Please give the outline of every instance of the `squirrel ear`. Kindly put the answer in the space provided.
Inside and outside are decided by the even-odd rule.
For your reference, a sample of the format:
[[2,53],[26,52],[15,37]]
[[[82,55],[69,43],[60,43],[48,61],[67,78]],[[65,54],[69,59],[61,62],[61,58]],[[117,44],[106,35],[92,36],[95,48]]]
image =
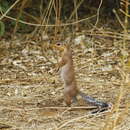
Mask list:
[[71,43],[72,41],[72,37],[68,37],[65,39],[66,43]]
[[73,41],[72,37],[68,37],[65,41],[67,47],[70,48],[71,48],[72,43],[73,45]]
[[71,44],[70,43],[67,43],[65,44],[66,48],[69,48],[67,49],[71,48]]

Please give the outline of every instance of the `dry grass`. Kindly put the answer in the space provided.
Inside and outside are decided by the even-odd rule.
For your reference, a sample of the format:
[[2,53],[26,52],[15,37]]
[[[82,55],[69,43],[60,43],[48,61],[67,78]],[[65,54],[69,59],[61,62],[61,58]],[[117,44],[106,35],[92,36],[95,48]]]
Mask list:
[[[62,84],[57,73],[55,73],[55,67],[50,62],[45,59],[42,52],[40,47],[35,44],[28,44],[24,41],[18,40],[12,41],[13,47],[15,48],[8,48],[10,55],[2,55],[1,60],[1,65],[0,96],[0,101],[1,105],[0,110],[1,114],[0,121],[3,124],[7,124],[13,127],[9,129],[12,129],[47,129],[103,129],[112,129],[113,125],[117,129],[129,129],[129,123],[130,119],[129,110],[129,79],[128,75],[129,69],[125,70],[122,69],[122,57],[120,53],[121,47],[116,44],[114,46],[113,42],[108,39],[104,38],[100,39],[94,38],[91,42],[91,39],[88,44],[92,42],[96,43],[94,48],[88,47],[86,48],[84,44],[80,44],[82,49],[76,45],[73,46],[74,54],[74,61],[77,74],[78,85],[81,90],[90,95],[101,100],[107,101],[113,103],[114,107],[113,111],[109,112],[92,115],[88,112],[92,111],[92,107],[85,104],[80,101],[71,108],[65,107],[63,99],[62,91],[63,89]],[[53,56],[54,55],[53,51],[49,50],[48,53],[48,58],[55,63],[57,63]],[[2,44],[6,45],[5,40]],[[18,45],[19,41],[22,47]],[[118,40],[118,43],[122,41],[123,40]],[[125,76],[125,79],[122,78]],[[104,42],[106,43],[104,46]]]
[[[1,60],[0,69],[0,111],[0,129],[8,127],[8,129],[12,130],[16,129],[21,130],[49,130],[60,130],[58,129],[66,130],[73,129],[84,130],[129,130],[130,126],[130,86],[130,79],[129,75],[130,71],[129,62],[129,44],[130,38],[127,32],[128,20],[128,4],[127,0],[125,4],[125,20],[122,22],[116,12],[115,13],[120,24],[123,29],[123,33],[114,32],[114,30],[108,31],[98,27],[100,20],[100,8],[102,5],[102,0],[101,1],[96,15],[97,19],[92,29],[88,31],[82,29],[79,34],[78,32],[73,40],[76,43],[72,45],[74,52],[74,62],[77,76],[76,76],[79,88],[87,94],[105,101],[113,103],[113,107],[112,111],[104,112],[105,113],[90,114],[92,107],[85,104],[79,100],[79,104],[75,104],[70,108],[65,106],[63,99],[62,91],[63,87],[58,75],[55,71],[54,63],[57,63],[57,53],[46,45],[44,40],[39,35],[43,33],[47,35],[47,31],[50,27],[54,27],[54,40],[62,39],[63,35],[57,37],[57,33],[64,33],[68,26],[72,25],[76,25],[82,22],[89,19],[87,18],[79,20],[77,11],[83,1],[78,2],[74,0],[74,6],[75,8],[71,15],[69,20],[73,17],[75,17],[76,21],[69,23],[61,23],[61,5],[60,0],[55,1],[51,0],[49,1],[47,10],[41,14],[41,19],[43,19],[40,24],[34,24],[19,20],[19,16],[16,20],[6,14],[20,1],[18,0],[0,17],[1,20],[6,17],[19,22],[30,25],[37,26],[35,32],[29,37],[17,36],[15,40],[10,41],[2,40],[0,46],[0,62]],[[56,16],[55,25],[48,25],[52,8],[54,9]],[[18,29],[16,24],[14,32]],[[76,44],[78,38],[80,42]],[[79,37],[81,36],[85,37],[82,39]],[[65,28],[61,28],[62,25]],[[45,27],[43,28],[37,28],[39,27]]]

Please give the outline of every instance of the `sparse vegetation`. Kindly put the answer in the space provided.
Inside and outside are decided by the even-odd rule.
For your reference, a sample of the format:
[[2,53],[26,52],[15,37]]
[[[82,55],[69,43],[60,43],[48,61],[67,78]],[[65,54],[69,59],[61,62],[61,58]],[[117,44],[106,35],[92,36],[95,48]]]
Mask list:
[[[0,0],[0,105],[0,129],[5,129],[15,130],[13,129],[26,130],[42,130],[46,129],[65,130],[74,129],[78,130],[82,129],[93,130],[129,130],[130,126],[130,57],[129,59],[130,51],[130,36],[129,32],[130,26],[130,4],[128,0],[100,0],[94,1],[86,0],[49,0],[3,0],[5,1]],[[68,39],[72,39],[73,56],[76,73],[76,78],[78,83],[78,87],[87,94],[104,101],[110,102],[114,105],[112,110],[101,113],[92,114],[90,113],[95,107],[86,104],[79,99],[79,104],[73,104],[72,107],[67,107],[64,103],[62,82],[59,78],[58,74],[55,70],[59,57],[57,51],[51,46],[60,40],[65,41]]]

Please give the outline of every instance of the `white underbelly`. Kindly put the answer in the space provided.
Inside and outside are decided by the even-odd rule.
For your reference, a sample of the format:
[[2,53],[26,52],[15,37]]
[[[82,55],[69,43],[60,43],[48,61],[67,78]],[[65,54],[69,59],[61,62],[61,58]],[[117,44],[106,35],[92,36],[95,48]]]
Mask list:
[[71,82],[75,80],[74,73],[73,69],[71,64],[68,64],[64,65],[61,69],[60,76],[61,74],[61,79],[63,80],[64,84],[68,85],[69,83],[69,85],[73,83]]
[[60,74],[61,78],[64,82],[68,79],[69,69],[69,65],[67,64],[63,66],[60,71],[61,71]]

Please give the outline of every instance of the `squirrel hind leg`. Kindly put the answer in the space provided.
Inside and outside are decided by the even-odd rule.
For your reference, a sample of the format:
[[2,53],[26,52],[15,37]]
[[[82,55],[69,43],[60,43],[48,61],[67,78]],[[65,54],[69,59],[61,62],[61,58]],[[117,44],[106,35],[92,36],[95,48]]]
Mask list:
[[71,104],[73,104],[74,102],[74,104],[78,102],[77,97],[75,96],[72,97],[68,95],[66,95],[64,101],[65,99],[65,102],[67,106],[71,106]]
[[64,100],[67,106],[71,106],[72,100],[71,96],[67,95],[66,94]]

